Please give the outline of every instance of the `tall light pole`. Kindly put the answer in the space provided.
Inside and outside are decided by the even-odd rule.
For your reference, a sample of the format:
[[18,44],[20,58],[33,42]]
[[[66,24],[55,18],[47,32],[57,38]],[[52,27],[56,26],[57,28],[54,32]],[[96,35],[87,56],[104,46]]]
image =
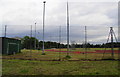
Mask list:
[[35,43],[34,44],[36,50],[36,22],[35,24]]
[[44,27],[45,21],[44,23],[45,17],[45,5],[46,1],[43,1],[44,5],[43,10],[43,47],[42,54],[44,54]]
[[7,25],[5,25],[5,32],[4,37],[6,37]]
[[69,12],[68,9],[69,11],[68,6],[68,1],[67,3],[67,57],[69,54]]

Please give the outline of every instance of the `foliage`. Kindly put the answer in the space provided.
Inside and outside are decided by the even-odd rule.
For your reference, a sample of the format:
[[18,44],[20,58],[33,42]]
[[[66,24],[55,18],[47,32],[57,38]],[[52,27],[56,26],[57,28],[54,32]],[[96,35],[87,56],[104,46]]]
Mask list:
[[26,36],[22,38],[22,43],[21,41],[22,45],[22,48],[29,49],[34,49],[35,47],[35,40],[36,42],[36,46],[38,46],[38,40],[34,37],[33,37]]
[[[43,43],[43,41],[41,41],[39,42],[37,38],[33,37],[26,36],[22,38],[22,48],[29,49],[35,49],[34,43],[35,45],[35,39],[36,41],[36,45],[37,49],[42,49]],[[91,48],[106,48],[104,47],[109,48],[111,47],[111,43],[95,44],[89,44],[91,43],[83,44],[76,44],[78,43],[74,44],[74,48],[86,48],[84,47]],[[52,48],[67,48],[67,44],[62,44],[55,42],[49,41],[45,41],[44,43],[44,47],[45,49]],[[113,45],[116,49],[117,48],[120,46],[120,42],[114,42]],[[73,44],[72,44],[68,46],[71,48],[72,46],[73,48]]]

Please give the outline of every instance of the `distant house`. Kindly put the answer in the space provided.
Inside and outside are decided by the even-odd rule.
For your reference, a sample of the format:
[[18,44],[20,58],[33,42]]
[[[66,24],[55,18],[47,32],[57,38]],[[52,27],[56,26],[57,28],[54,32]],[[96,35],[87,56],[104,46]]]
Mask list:
[[21,40],[16,39],[12,38],[2,37],[0,37],[0,50],[1,54],[12,54],[19,53],[21,49]]

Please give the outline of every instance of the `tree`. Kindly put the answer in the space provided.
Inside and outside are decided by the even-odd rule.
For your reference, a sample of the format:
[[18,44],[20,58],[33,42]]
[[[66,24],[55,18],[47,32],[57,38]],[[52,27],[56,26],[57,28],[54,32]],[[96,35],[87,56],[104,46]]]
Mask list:
[[34,49],[35,47],[34,43],[35,45],[35,39],[36,41],[36,48],[38,45],[38,40],[34,37],[24,36],[26,37],[23,37],[21,41],[22,45],[22,48],[30,49]]

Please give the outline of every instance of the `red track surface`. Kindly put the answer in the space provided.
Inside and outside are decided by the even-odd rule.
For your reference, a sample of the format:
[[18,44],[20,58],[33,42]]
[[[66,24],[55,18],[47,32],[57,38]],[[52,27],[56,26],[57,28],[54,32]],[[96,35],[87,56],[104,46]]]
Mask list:
[[[86,52],[74,51],[75,52],[69,51],[61,51],[54,49],[46,49],[48,50],[44,50],[47,51],[60,52],[67,52],[79,54],[82,53],[105,53],[103,52],[108,53],[112,53],[112,51],[110,50],[96,50],[92,52]],[[114,53],[120,53],[120,51],[118,50],[114,50]]]

